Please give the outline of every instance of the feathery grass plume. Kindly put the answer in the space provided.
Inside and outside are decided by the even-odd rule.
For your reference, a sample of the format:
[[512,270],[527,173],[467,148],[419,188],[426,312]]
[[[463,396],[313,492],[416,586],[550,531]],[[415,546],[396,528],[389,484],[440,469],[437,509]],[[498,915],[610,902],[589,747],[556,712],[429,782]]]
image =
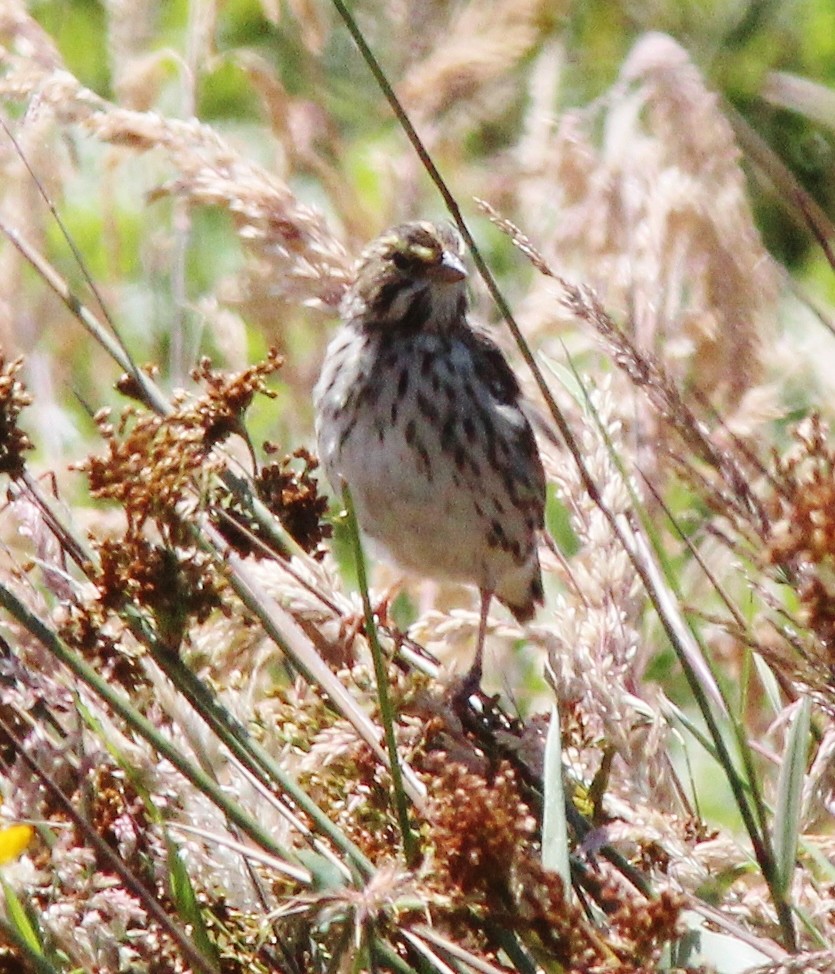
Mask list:
[[[596,296],[586,288],[579,288],[563,281],[562,304],[594,328],[615,362],[631,381],[647,398],[661,427],[675,433],[681,445],[670,445],[670,455],[686,478],[695,481],[716,512],[728,518],[741,535],[761,538],[767,530],[767,517],[753,484],[766,473],[755,454],[746,450],[744,445],[721,427],[714,433],[686,401],[684,395],[656,356],[639,348],[636,342],[620,329],[602,307]],[[702,474],[699,466],[704,463],[710,475]],[[693,398],[703,404],[701,397],[694,391]],[[648,472],[642,464],[642,472],[646,477]]]
[[[618,317],[625,317],[640,349],[659,355],[672,376],[693,385],[718,404],[736,406],[761,376],[760,341],[772,329],[778,276],[755,228],[732,129],[684,49],[666,35],[651,32],[637,41],[610,93],[593,106],[563,113],[549,139],[539,138],[539,156],[519,160],[525,174],[520,198],[524,225],[535,238],[547,242],[546,259],[555,266],[575,269]],[[551,203],[542,207],[542,180],[552,187]],[[592,133],[598,125],[602,132],[599,146]]]
[[170,52],[147,50],[152,45],[155,24],[158,14],[157,6],[150,0],[109,0],[106,13],[107,41],[106,48],[112,86],[117,102],[126,107],[138,110],[147,110],[155,101],[165,77],[165,61],[171,56]]
[[[18,124],[20,145],[48,146],[49,153],[31,153],[51,196],[60,203],[77,163],[66,150],[78,140],[79,129],[94,137],[82,143],[85,160],[96,139],[103,147],[96,156],[105,169],[95,186],[101,196],[96,217],[105,246],[99,251],[111,278],[113,302],[120,301],[124,333],[133,333],[137,354],[169,353],[176,373],[184,377],[189,370],[188,351],[198,339],[198,330],[208,322],[217,345],[237,364],[245,359],[247,339],[243,319],[261,326],[271,341],[300,349],[284,380],[301,395],[308,392],[324,338],[310,329],[310,308],[334,315],[350,275],[351,261],[329,223],[316,208],[300,200],[286,182],[240,153],[212,128],[194,119],[173,119],[152,111],[132,111],[112,104],[80,85],[51,50],[44,57],[31,58],[30,34],[45,48],[42,29],[23,11],[4,20],[6,46],[0,50],[0,92],[8,104],[27,104],[27,111]],[[37,291],[43,308],[33,316],[28,337],[22,316],[11,317],[11,309],[31,303],[23,289],[27,280],[13,248],[0,250],[0,285],[7,284],[0,301],[0,335],[5,327],[10,347],[30,348],[46,330],[74,350],[77,332],[73,327],[60,329],[67,316],[47,290]],[[202,242],[188,238],[186,211],[198,208],[215,207],[228,214],[245,257],[226,275],[218,274],[199,295],[179,277]],[[61,455],[76,432],[67,424],[56,423],[48,404],[55,394],[49,380],[66,378],[89,400],[101,354],[96,350],[69,374],[81,354],[61,357],[44,376],[36,414],[51,455]],[[34,198],[32,174],[22,168],[15,181],[3,185],[17,215],[16,199],[28,201],[22,218],[10,224],[37,246],[44,238],[43,220],[49,216],[43,202]],[[160,222],[138,208],[138,196],[144,189],[148,200],[176,199],[179,216],[172,225],[168,211]],[[163,297],[147,278],[154,273],[172,282]],[[301,423],[284,414],[282,418],[297,436]],[[140,252],[128,271],[123,265],[138,244]],[[126,187],[135,183],[136,191],[125,200]],[[136,228],[145,227],[145,236],[135,240]],[[182,317],[193,323],[185,335]],[[122,172],[132,174],[120,182]]]
[[[549,663],[554,675],[552,683],[562,704],[582,715],[583,736],[592,749],[582,748],[583,777],[589,780],[600,757],[597,746],[603,740],[623,761],[613,774],[636,800],[662,794],[668,800],[670,783],[667,773],[664,720],[648,718],[655,710],[635,696],[646,657],[638,652],[641,644],[640,619],[644,605],[639,579],[619,541],[612,535],[608,520],[582,487],[576,466],[545,452],[546,469],[568,511],[578,549],[568,564],[564,588],[555,601],[553,620],[535,630],[549,650]],[[621,451],[623,430],[608,382],[590,392],[590,409],[596,414],[599,430],[589,413],[578,435],[589,472],[602,491],[602,502],[617,519],[632,516],[630,489],[612,458],[611,448]]]
[[[635,340],[619,328],[590,288],[574,285],[556,273],[526,235],[509,221],[499,216],[490,205],[478,200],[481,208],[544,277],[556,282],[560,288],[559,303],[575,317],[589,325],[596,333],[614,362],[635,388],[645,396],[661,429],[676,435],[667,451],[676,469],[720,517],[727,520],[735,533],[727,542],[729,547],[742,544],[755,553],[770,529],[769,515],[758,488],[768,480],[768,471],[754,448],[719,422],[711,412],[710,418],[718,425],[714,431],[697,413],[656,356],[639,348]],[[643,450],[638,455],[641,473],[650,483]],[[617,452],[629,460],[630,444],[624,439]],[[692,397],[706,411],[706,405],[697,390]],[[619,403],[622,397],[615,395],[614,402]],[[639,409],[636,416],[647,415]]]
[[[405,107],[420,117],[436,119],[440,116],[466,113],[471,128],[474,114],[480,119],[495,118],[506,108],[508,99],[514,97],[513,88],[502,81],[517,63],[530,52],[539,35],[543,18],[557,15],[541,0],[471,0],[459,9],[450,9],[444,19],[436,22],[434,43],[428,44],[426,56],[411,66],[398,87]],[[449,136],[449,128],[445,122],[444,133]]]
[[213,129],[199,123],[165,119],[154,113],[136,113],[110,107],[87,116],[83,125],[99,139],[140,151],[162,147],[180,174],[160,187],[151,198],[169,194],[182,197],[194,204],[222,207],[232,215],[239,237],[254,260],[237,293],[229,293],[229,299],[244,304],[251,314],[257,307],[265,324],[280,316],[280,301],[334,310],[338,305],[348,280],[349,262],[345,250],[313,208],[299,202],[286,185],[258,165],[240,156]]
[[138,153],[158,149],[164,152],[178,174],[156,189],[151,198],[172,194],[193,204],[221,207],[231,215],[239,238],[252,259],[226,300],[245,305],[250,315],[258,311],[261,322],[274,325],[280,319],[282,303],[302,304],[334,311],[349,279],[350,263],[344,248],[315,209],[300,202],[285,183],[229,146],[214,129],[195,120],[169,119],[155,112],[138,112],[117,107],[80,85],[65,69],[51,65],[43,66],[8,51],[2,62],[6,74],[0,84],[0,93],[20,100],[34,98],[41,110],[49,109],[60,125],[77,124],[100,140]]
[[[560,283],[564,304],[594,327],[607,343],[615,360],[637,386],[647,393],[660,418],[679,434],[686,447],[702,462],[706,461],[717,482],[713,484],[706,480],[704,486],[715,492],[705,494],[715,502],[715,511],[728,517],[732,530],[741,532],[743,539],[756,541],[766,536],[769,524],[765,509],[747,475],[752,468],[764,480],[767,471],[753,453],[740,449],[730,451],[714,445],[705,427],[685,404],[681,394],[654,357],[638,350],[633,342],[618,330],[592,293],[570,284],[553,272],[523,234],[506,221],[499,219],[487,208],[490,215],[542,272]],[[671,791],[657,796],[667,807],[676,808],[685,791],[674,775],[667,775]],[[592,475],[589,447],[582,449],[583,462],[593,483],[608,486],[614,481],[611,472]],[[642,761],[643,755],[636,754],[627,764],[630,774],[626,779],[626,794],[630,794]],[[623,449],[607,435],[605,457],[611,461],[613,454],[628,464],[628,451]],[[610,511],[615,518],[620,510],[601,500],[592,509],[599,515]],[[757,897],[758,910],[767,916],[769,908],[768,897],[760,890]],[[631,505],[637,493],[633,492],[620,516],[632,517]],[[665,719],[657,713],[662,741],[667,737]],[[588,779],[588,766],[578,759],[581,776]],[[722,763],[731,778],[737,773],[729,766],[727,755]],[[589,582],[575,585],[583,598]],[[567,497],[577,498],[577,486],[564,492]],[[606,532],[611,533],[612,525],[608,518],[602,518]],[[572,650],[582,640],[572,631]],[[755,821],[749,817],[749,833],[754,837]],[[760,856],[765,870],[770,855],[766,852]],[[619,536],[615,549],[625,556]],[[667,762],[666,748],[662,754],[662,768]],[[644,796],[639,789],[635,797],[639,803]],[[727,542],[733,548],[735,544],[733,536]],[[611,636],[611,625],[603,630]],[[581,732],[578,741],[586,739]],[[651,714],[656,708],[646,707]],[[577,748],[582,755],[581,742]]]
[[[36,246],[41,247],[47,232],[44,209],[39,205],[38,192],[26,163],[43,174],[44,184],[51,195],[58,197],[66,172],[62,154],[57,153],[52,113],[48,109],[42,111],[36,100],[29,104],[24,123],[15,127],[20,153],[8,138],[0,138],[0,173],[2,180],[0,207],[3,218],[16,227]],[[54,42],[30,16],[21,0],[11,0],[0,8],[0,88],[6,100],[26,99],[29,80],[41,73],[60,69],[61,59]],[[4,349],[26,351],[37,343],[44,323],[55,318],[59,303],[52,293],[41,291],[36,298],[27,293],[22,263],[12,248],[0,248],[0,343]],[[24,326],[17,311],[21,308],[30,308],[30,313]],[[2,120],[7,123],[10,113],[5,103],[2,108]],[[9,64],[18,63],[18,72],[9,71]]]

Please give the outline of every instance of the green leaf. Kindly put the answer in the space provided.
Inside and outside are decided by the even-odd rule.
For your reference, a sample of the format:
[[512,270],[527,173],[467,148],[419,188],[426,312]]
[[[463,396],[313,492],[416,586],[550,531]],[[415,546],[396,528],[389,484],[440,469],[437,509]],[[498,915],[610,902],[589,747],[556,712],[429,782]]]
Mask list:
[[42,940],[40,932],[33,922],[24,906],[13,889],[5,881],[0,879],[5,897],[7,917],[18,936],[30,951],[40,957],[45,957]]
[[571,888],[568,834],[565,807],[565,794],[563,784],[563,775],[560,720],[558,708],[553,705],[545,747],[543,779],[544,791],[544,806],[542,836],[542,859],[544,868],[557,872],[563,880],[566,899]]
[[388,692],[388,679],[384,657],[379,641],[368,586],[361,537],[349,486],[343,482],[342,499],[346,511],[358,581],[363,604],[366,632],[373,661],[378,701],[389,758],[394,796],[394,803],[402,838],[405,857],[410,866],[415,863],[419,852],[417,837],[409,821],[408,799],[403,786],[403,775],[394,727],[396,716]]
[[170,837],[166,836],[168,851],[169,883],[170,894],[181,919],[190,926],[194,942],[199,951],[212,965],[219,966],[219,956],[204,921],[202,911],[186,868],[181,856],[179,847]]
[[753,653],[753,662],[767,699],[775,715],[782,710],[779,685],[772,669],[763,657],[758,653]]
[[778,784],[777,804],[775,810],[773,843],[779,884],[784,895],[788,890],[794,870],[797,851],[802,793],[809,747],[811,711],[811,700],[807,697],[802,697],[787,738],[786,751],[781,766]]

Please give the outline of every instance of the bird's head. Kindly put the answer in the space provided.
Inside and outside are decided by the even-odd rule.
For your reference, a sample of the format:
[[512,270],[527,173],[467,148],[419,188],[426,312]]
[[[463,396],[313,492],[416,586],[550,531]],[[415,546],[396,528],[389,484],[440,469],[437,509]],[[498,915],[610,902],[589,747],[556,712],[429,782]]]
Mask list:
[[355,281],[346,296],[343,311],[343,318],[363,321],[372,328],[403,328],[410,331],[425,329],[445,331],[464,319],[467,301],[465,281],[467,274],[463,261],[463,243],[456,229],[450,224],[411,222],[392,227],[366,247],[359,260]]

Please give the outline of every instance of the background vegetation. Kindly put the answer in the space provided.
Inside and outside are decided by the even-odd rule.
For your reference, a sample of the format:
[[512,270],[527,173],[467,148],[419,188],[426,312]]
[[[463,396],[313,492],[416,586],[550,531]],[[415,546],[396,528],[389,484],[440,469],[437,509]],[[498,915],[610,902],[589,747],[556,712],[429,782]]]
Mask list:
[[[7,0],[0,7],[0,350],[0,468],[9,485],[0,515],[0,754],[3,969],[134,971],[832,971],[835,528],[835,451],[832,440],[835,10],[829,2],[638,3],[487,0],[333,4],[327,0],[202,2]],[[359,248],[399,219],[446,216],[445,203],[351,34],[352,24],[370,48],[464,217],[515,318],[505,323],[479,274],[472,275],[474,313],[503,344],[546,422],[541,446],[550,481],[545,609],[523,630],[497,607],[488,638],[486,686],[502,696],[457,707],[444,688],[470,659],[477,625],[476,593],[414,578],[398,587],[391,567],[372,564],[369,596],[350,521],[323,497],[312,454],[311,389]]]

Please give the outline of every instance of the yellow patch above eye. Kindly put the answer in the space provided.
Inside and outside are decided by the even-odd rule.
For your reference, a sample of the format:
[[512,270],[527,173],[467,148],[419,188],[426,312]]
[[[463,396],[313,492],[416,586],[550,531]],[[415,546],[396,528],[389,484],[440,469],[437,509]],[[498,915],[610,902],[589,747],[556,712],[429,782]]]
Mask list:
[[427,263],[437,261],[439,257],[438,251],[430,247],[421,245],[412,245],[410,249],[410,255],[422,262]]

